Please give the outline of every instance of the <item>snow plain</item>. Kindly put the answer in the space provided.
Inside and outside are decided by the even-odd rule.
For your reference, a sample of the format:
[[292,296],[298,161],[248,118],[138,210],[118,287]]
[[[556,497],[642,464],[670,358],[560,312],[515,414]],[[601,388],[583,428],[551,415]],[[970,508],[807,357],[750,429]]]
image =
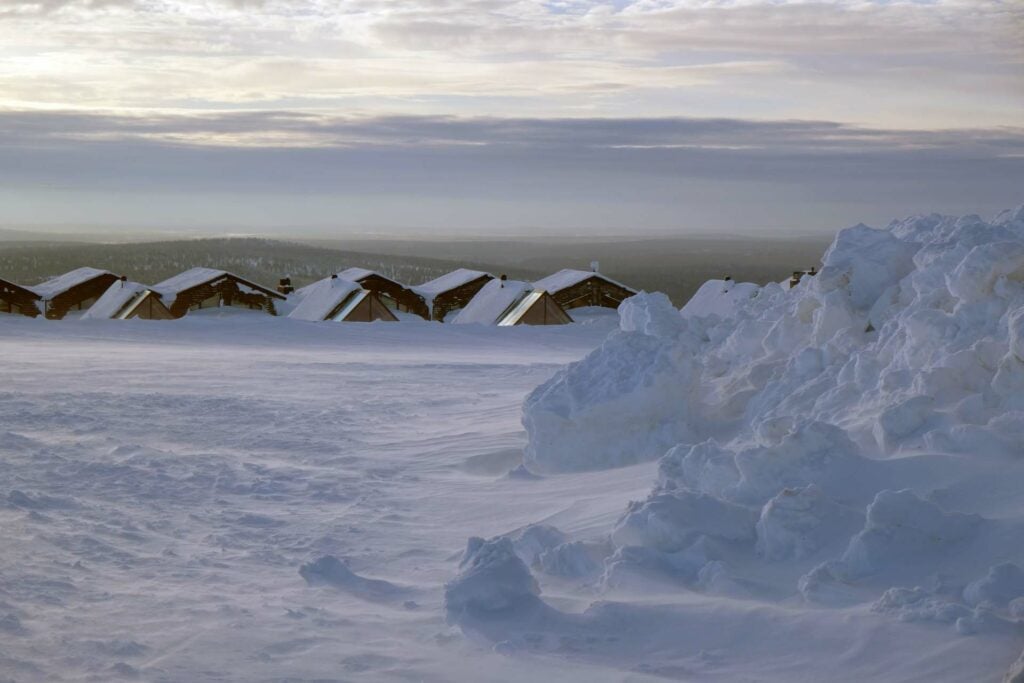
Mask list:
[[[620,679],[617,669],[560,658],[521,662],[467,639],[444,619],[443,584],[454,576],[468,536],[501,534],[544,519],[581,532],[612,523],[630,497],[641,495],[655,472],[651,466],[557,480],[508,478],[522,451],[521,401],[529,390],[600,343],[616,319],[601,315],[586,324],[540,328],[491,328],[430,323],[317,324],[245,314],[197,316],[171,322],[0,319],[0,444],[0,681],[135,680],[149,681],[464,680]],[[328,556],[347,564],[352,574],[303,572],[299,569]]]
[[0,676],[13,680],[282,681],[1002,681],[1024,647],[1024,207],[994,220],[919,216],[877,231],[860,225],[840,233],[819,274],[790,291],[774,284],[722,299],[710,289],[700,311],[678,312],[662,294],[642,294],[624,303],[618,317],[576,313],[577,325],[503,328],[418,322],[333,325],[211,311],[176,322],[0,320],[0,450]]

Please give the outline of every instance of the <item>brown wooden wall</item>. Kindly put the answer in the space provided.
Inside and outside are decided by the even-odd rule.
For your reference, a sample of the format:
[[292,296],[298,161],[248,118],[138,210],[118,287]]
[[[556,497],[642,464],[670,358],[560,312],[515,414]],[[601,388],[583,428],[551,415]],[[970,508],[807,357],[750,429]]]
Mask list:
[[142,303],[137,307],[130,317],[151,320],[167,320],[175,318],[167,307],[163,304],[159,296],[155,292],[150,292],[146,296]]
[[398,321],[392,312],[372,290],[350,313],[343,322],[371,322],[379,320],[391,322]]
[[594,276],[586,279],[576,285],[564,289],[552,294],[553,298],[566,310],[586,306],[598,306],[616,309],[623,300],[634,295],[634,292],[598,276]]
[[0,313],[18,314],[35,318],[41,313],[36,303],[40,297],[27,289],[0,279]]
[[469,302],[493,277],[489,275],[482,275],[476,279],[440,294],[434,298],[432,309],[432,320],[441,321],[452,311],[464,308]]
[[429,310],[423,298],[411,290],[396,282],[375,274],[371,274],[362,279],[357,281],[363,288],[375,293],[382,298],[389,299],[394,302],[398,310],[414,313],[425,319],[430,319]]
[[119,278],[112,274],[104,273],[71,288],[47,301],[46,306],[46,318],[56,320],[63,319],[71,310],[85,310],[113,285]]
[[542,297],[535,302],[523,315],[516,324],[537,325],[550,325],[565,324],[574,322],[564,310],[549,294],[545,293]]
[[199,308],[204,301],[213,298],[224,305],[246,307],[256,310],[263,310],[272,315],[277,315],[274,299],[276,298],[266,294],[242,292],[239,286],[239,281],[230,275],[224,275],[212,281],[179,292],[170,309],[171,314],[176,318],[181,318],[193,307]]

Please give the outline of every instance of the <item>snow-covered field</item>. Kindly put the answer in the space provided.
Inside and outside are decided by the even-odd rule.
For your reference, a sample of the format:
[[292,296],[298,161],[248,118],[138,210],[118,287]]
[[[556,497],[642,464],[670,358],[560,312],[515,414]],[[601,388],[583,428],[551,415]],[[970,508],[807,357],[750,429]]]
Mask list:
[[[616,323],[613,317],[565,327],[500,329],[427,323],[335,325],[243,315],[228,317],[200,316],[172,322],[52,322],[3,316],[0,325],[0,568],[0,680],[42,681],[138,678],[145,680],[538,680],[579,671],[572,661],[519,662],[469,640],[444,620],[443,584],[453,577],[468,536],[500,534],[546,518],[580,531],[610,525],[630,498],[644,493],[654,468],[534,481],[503,476],[519,461],[524,439],[520,418],[522,398],[563,364],[590,352]],[[299,568],[326,555],[344,561],[359,576],[388,581],[380,583],[337,572],[307,582]],[[616,680],[596,665],[579,673],[593,680]]]
[[1000,681],[1024,648],[1024,212],[1023,208],[993,221],[921,217],[877,231],[859,227],[840,233],[819,274],[792,289],[712,283],[682,316],[659,295],[639,295],[614,316],[584,315],[582,324],[543,328],[494,328],[414,322],[341,325],[212,313],[172,322],[37,321],[3,317],[0,329],[0,680],[284,681],[418,680],[437,681]]

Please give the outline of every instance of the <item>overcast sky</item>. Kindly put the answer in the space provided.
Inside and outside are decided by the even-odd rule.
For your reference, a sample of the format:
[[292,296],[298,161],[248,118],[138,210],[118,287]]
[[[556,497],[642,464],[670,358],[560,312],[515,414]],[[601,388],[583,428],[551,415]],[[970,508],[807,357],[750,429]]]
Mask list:
[[832,230],[857,221],[884,223],[891,217],[925,211],[989,214],[1024,201],[1024,0],[611,0],[607,2],[482,0],[4,0],[0,2],[0,226],[225,229],[244,232],[391,231],[414,233],[557,231],[615,233]]

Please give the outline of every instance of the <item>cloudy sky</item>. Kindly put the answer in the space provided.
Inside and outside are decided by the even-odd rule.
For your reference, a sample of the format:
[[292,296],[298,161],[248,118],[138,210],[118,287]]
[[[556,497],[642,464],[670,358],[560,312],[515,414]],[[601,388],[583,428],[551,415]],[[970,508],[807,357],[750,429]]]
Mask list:
[[1024,0],[613,0],[598,2],[567,0],[0,0],[0,227],[170,228],[286,232],[383,230],[410,233],[557,231],[613,233],[831,230],[856,221],[882,223],[890,217],[923,211],[989,213],[1024,201]]

